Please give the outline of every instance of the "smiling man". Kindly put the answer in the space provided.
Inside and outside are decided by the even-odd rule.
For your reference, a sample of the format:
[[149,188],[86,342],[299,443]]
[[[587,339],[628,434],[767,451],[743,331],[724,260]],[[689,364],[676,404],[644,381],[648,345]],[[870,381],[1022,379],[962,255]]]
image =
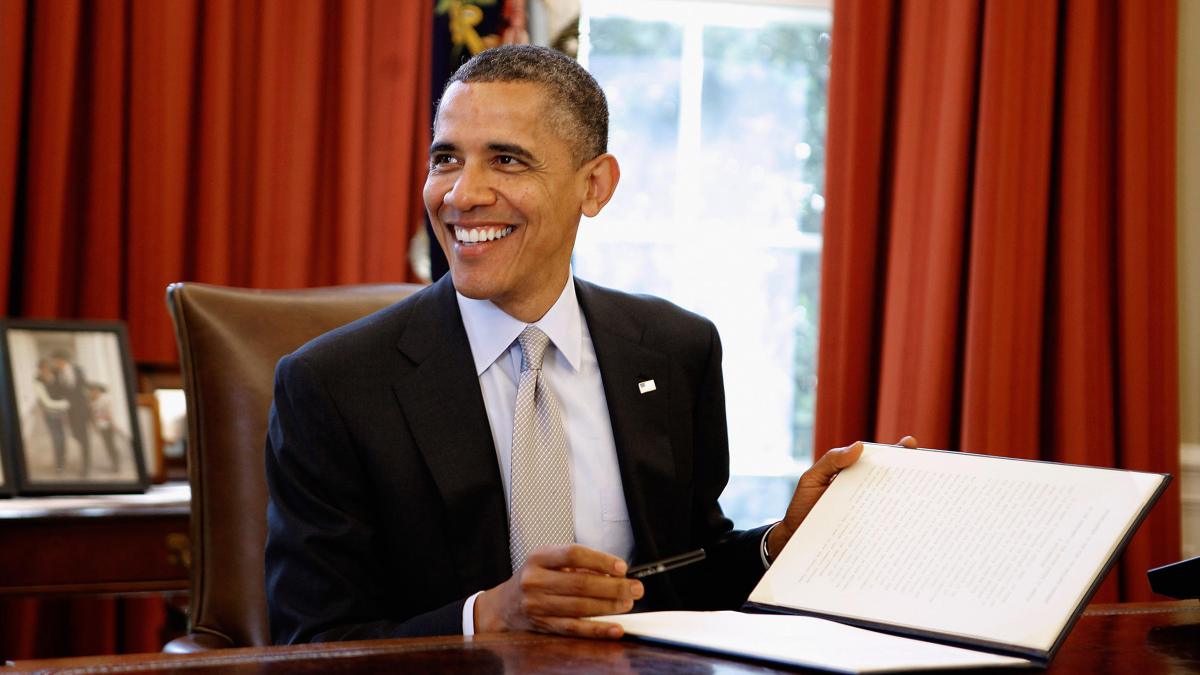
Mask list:
[[[607,105],[597,82],[573,60],[550,50],[525,45],[485,50],[458,69],[439,101],[424,198],[434,231],[450,265],[450,275],[401,303],[319,338],[279,362],[267,444],[267,476],[270,489],[267,586],[273,640],[287,642],[533,629],[589,637],[620,637],[621,628],[582,617],[644,609],[737,607],[837,472],[858,458],[859,446],[829,452],[801,478],[788,513],[775,525],[739,533],[722,513],[717,501],[729,477],[720,341],[712,323],[662,300],[605,289],[572,277],[570,259],[581,217],[599,214],[617,187],[620,167],[607,148]],[[642,581],[625,578],[627,566],[699,549],[707,550],[706,561]]]

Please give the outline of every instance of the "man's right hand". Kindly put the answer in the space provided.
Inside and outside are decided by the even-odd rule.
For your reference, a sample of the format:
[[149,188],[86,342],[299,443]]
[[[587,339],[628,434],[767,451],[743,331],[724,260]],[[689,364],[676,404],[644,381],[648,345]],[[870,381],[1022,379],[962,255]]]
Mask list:
[[624,577],[628,565],[620,558],[576,544],[538,549],[530,555],[523,567],[508,580],[478,596],[473,608],[476,633],[529,630],[582,637],[620,638],[624,631],[619,625],[584,620],[583,617],[624,613],[630,610],[635,600],[643,596],[642,583]]

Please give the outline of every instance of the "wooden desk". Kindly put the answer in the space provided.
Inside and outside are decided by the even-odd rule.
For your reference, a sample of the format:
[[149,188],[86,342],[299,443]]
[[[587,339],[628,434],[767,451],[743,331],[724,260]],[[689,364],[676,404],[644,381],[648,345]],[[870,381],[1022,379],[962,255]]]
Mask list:
[[[403,639],[301,646],[239,649],[188,655],[151,654],[19,662],[10,668],[0,668],[0,673],[46,670],[65,673],[150,671],[246,673],[399,672],[482,673],[723,673],[796,672],[767,664],[651,645],[634,641],[588,641],[525,633],[495,636]],[[1095,606],[1081,618],[1047,673],[1137,673],[1141,675],[1200,671],[1200,602]],[[1012,670],[994,670],[985,672],[1006,673]]]
[[33,497],[0,500],[0,595],[125,593],[188,590],[190,491],[186,483],[152,487],[146,494],[69,497]]

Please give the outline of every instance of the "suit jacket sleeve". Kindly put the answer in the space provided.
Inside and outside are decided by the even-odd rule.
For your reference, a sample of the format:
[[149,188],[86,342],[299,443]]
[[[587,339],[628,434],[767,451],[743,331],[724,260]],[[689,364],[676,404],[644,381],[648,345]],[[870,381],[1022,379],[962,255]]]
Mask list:
[[274,402],[271,409],[266,451],[266,474],[269,490],[266,580],[272,640],[277,644],[302,642],[462,633],[461,614],[465,597],[442,606],[415,610],[403,602],[403,570],[385,568],[376,503],[372,504],[371,481],[338,406],[318,374],[300,355],[285,357],[277,367]]

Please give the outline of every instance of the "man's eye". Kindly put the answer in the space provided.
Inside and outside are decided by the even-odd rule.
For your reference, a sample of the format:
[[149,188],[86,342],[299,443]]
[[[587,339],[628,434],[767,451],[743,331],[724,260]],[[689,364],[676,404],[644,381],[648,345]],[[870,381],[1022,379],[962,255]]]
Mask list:
[[434,166],[440,166],[454,163],[457,161],[455,157],[449,154],[439,153],[431,156],[430,163]]
[[518,158],[510,155],[498,155],[495,159],[496,163],[503,166],[516,166],[522,163]]

